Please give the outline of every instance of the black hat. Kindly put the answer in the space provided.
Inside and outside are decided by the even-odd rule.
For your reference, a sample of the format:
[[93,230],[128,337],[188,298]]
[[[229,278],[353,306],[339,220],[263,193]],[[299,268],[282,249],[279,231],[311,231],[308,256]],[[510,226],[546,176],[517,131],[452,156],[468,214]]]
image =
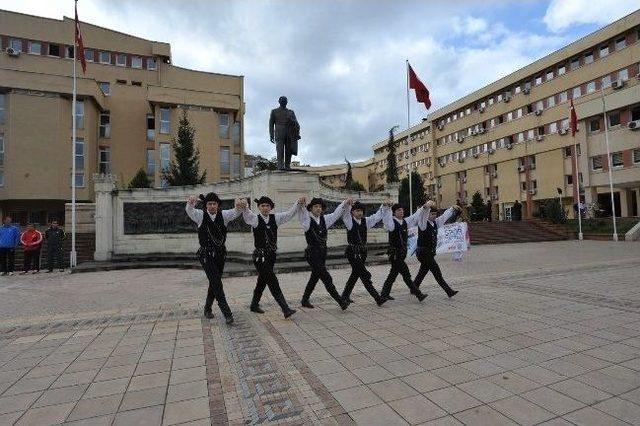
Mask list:
[[262,204],[269,204],[271,207],[273,209],[275,205],[273,201],[267,196],[263,196],[258,199],[254,199],[254,200],[258,206]]
[[365,208],[364,204],[358,201],[355,201],[352,206],[351,208],[352,212],[354,210],[362,210],[364,213]]
[[395,214],[395,211],[401,208],[405,208],[399,203],[394,203],[396,204],[393,204],[391,209],[393,214],[394,212]]
[[203,206],[204,209],[206,207],[206,203],[211,201],[216,202],[220,204],[222,202],[221,201],[217,194],[213,192],[210,192],[205,195],[201,194],[200,193],[199,198],[202,202]]
[[320,204],[322,207],[324,209],[326,205],[325,204],[324,200],[321,198],[313,197],[309,203],[308,202],[307,209],[309,211],[311,211],[312,207],[317,204]]

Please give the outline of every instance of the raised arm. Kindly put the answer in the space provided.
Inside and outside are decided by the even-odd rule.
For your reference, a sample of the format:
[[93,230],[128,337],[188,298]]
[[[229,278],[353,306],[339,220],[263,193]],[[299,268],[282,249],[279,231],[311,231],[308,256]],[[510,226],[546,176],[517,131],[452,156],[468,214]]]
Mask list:
[[242,210],[236,207],[233,207],[235,208],[224,210],[222,212],[223,219],[224,221],[224,225],[227,226],[229,222],[235,219],[241,215],[242,214]]
[[342,219],[348,231],[353,227],[353,219],[351,215],[351,208],[349,207],[350,208],[345,208],[343,211]]
[[387,208],[384,213],[382,219],[384,225],[387,229],[390,232],[394,231],[395,227],[395,221],[392,213],[391,208]]
[[385,214],[386,214],[385,211],[391,209],[387,206],[383,205],[381,205],[379,209],[374,214],[369,216],[365,218],[366,225],[368,229],[370,229],[374,227],[378,222],[382,220]]
[[441,215],[435,219],[436,224],[439,226],[443,226],[451,217],[454,213],[455,212],[455,208],[454,207],[450,207]]
[[257,227],[258,225],[258,218],[257,214],[252,211],[249,207],[250,206],[246,206],[243,210],[242,212],[243,220],[249,225],[253,228]]
[[302,227],[305,232],[309,230],[310,226],[310,221],[309,212],[307,211],[305,206],[303,204],[298,210],[298,219]]
[[301,207],[300,205],[300,201],[296,199],[296,202],[291,206],[289,210],[275,214],[275,221],[278,226],[282,224],[287,222],[293,218]]
[[329,228],[341,217],[346,206],[348,202],[348,200],[344,200],[333,212],[329,214],[325,214],[324,216],[326,227]]
[[203,218],[203,210],[195,208],[196,198],[192,196],[188,199],[185,210],[190,219],[197,224],[198,228],[202,224]]
[[416,226],[420,221],[423,217],[425,210],[424,206],[421,206],[415,213],[405,219],[408,227]]

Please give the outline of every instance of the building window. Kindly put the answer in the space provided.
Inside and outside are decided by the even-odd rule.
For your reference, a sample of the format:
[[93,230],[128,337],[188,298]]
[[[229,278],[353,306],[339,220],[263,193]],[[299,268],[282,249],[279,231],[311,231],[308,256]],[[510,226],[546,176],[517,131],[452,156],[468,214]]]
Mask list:
[[557,123],[555,122],[551,122],[549,126],[549,133],[557,133]]
[[539,76],[535,77],[535,84],[536,86],[542,84],[542,76]]
[[540,111],[542,111],[544,108],[544,103],[541,99],[540,101],[537,101],[535,105],[535,110]]
[[48,55],[51,56],[60,57],[60,46],[56,44],[49,44],[48,47]]
[[568,99],[568,95],[567,91],[566,91],[559,93],[559,103],[563,103],[567,101]]
[[507,121],[512,121],[513,117],[513,113],[512,112],[508,112],[507,115]]
[[101,51],[99,54],[99,59],[100,63],[105,64],[111,64],[111,56],[110,52]]
[[4,136],[1,132],[0,135],[0,186],[4,186]]
[[575,58],[571,60],[570,64],[570,68],[572,71],[575,70],[580,67],[580,62],[579,58]]
[[527,131],[527,140],[531,140],[534,139],[535,133],[533,129],[531,129]]
[[233,126],[232,137],[232,142],[234,146],[240,146],[240,134],[241,129],[240,122],[234,122]]
[[230,138],[229,137],[229,114],[227,113],[218,113],[218,130],[219,138],[226,139]]
[[221,175],[228,175],[230,172],[230,148],[228,147],[220,147],[220,171]]
[[160,146],[160,166],[161,172],[165,172],[169,168],[170,162],[170,144],[168,143],[161,143]]
[[549,70],[548,72],[547,70],[546,76],[546,80],[548,81],[553,79],[554,78],[554,74],[553,70]]
[[585,64],[589,64],[593,62],[594,58],[593,57],[593,52],[586,52],[584,56],[584,62]]
[[40,42],[32,41],[30,41],[29,44],[29,51],[28,53],[32,54],[41,55],[42,51],[42,46]]
[[582,95],[581,86],[580,86],[573,88],[572,93],[572,98],[575,99],[581,96]]
[[492,97],[488,99],[488,105],[490,106],[494,104],[494,98]]
[[602,157],[601,156],[591,157],[592,166],[592,170],[594,171],[601,170],[603,169],[602,161]]
[[116,65],[119,66],[126,66],[126,55],[124,54],[117,54],[116,57]]
[[74,52],[75,54],[74,47],[76,46],[66,46],[65,49],[65,57],[71,59],[75,58],[74,57]]
[[0,123],[4,123],[5,119],[5,107],[6,95],[2,93],[0,93]]
[[625,68],[625,69],[620,70],[618,73],[618,80],[621,81],[627,81],[628,79],[628,69]]
[[156,70],[157,66],[157,63],[155,58],[147,58],[147,69],[150,70]]
[[17,52],[22,52],[22,40],[20,39],[15,39],[13,38],[9,40],[9,47],[11,48]]
[[75,116],[75,121],[76,129],[84,129],[84,101],[76,101]]
[[[633,163],[636,164],[640,164],[640,148],[633,150]],[[0,167],[2,165],[1,161],[0,163]],[[1,139],[1,134],[0,137]],[[1,145],[0,148],[1,150]]]
[[523,142],[524,140],[524,134],[525,133],[521,132],[517,134],[517,139],[518,143]]
[[168,108],[161,108],[160,111],[160,133],[165,134],[169,134],[170,132],[170,109]]
[[154,114],[147,114],[147,121],[146,119],[147,125],[147,130],[146,134],[147,136],[147,140],[151,141],[155,140],[155,118]]
[[539,126],[537,132],[538,135],[544,135],[545,133],[545,127],[543,126]]
[[99,174],[106,174],[110,173],[110,147],[99,147]]
[[555,106],[555,96],[552,96],[547,99],[547,108],[549,108]]
[[521,93],[521,86],[519,85],[514,87],[514,94],[518,94]]
[[620,124],[620,112],[613,112],[609,114],[608,113],[609,125],[611,127],[616,126]]
[[[633,121],[640,120],[640,106],[636,106],[631,109],[631,121]],[[1,109],[1,104],[0,107]]]
[[84,140],[80,138],[76,138],[75,149],[75,159],[74,157],[76,171],[74,179],[75,179],[75,187],[84,187],[84,179],[85,151]]
[[233,173],[233,178],[239,178],[241,177],[240,170],[241,158],[240,154],[233,154],[233,165],[232,169]]
[[516,118],[521,118],[523,114],[523,112],[522,108],[520,108],[516,110]]
[[590,81],[592,82],[587,83],[586,88],[587,94],[595,92],[596,88],[595,81]]
[[612,82],[610,74],[606,76],[602,77],[602,86],[603,88],[607,88],[611,86]]
[[590,132],[596,132],[600,130],[600,124],[599,119],[592,119],[594,120],[590,120],[589,127]]
[[626,47],[626,36],[625,38],[624,36],[617,39],[616,38],[615,44],[615,48],[616,50],[620,50]]
[[142,68],[142,58],[138,56],[133,56],[131,62],[132,69],[133,68]]
[[567,158],[571,157],[572,155],[572,150],[570,146],[566,146],[568,147],[564,147],[564,157]]
[[600,47],[600,53],[599,57],[602,58],[608,56],[609,52],[609,46],[607,45],[605,45]]
[[108,82],[101,82],[100,81],[99,86],[101,90],[105,96],[109,96],[110,94],[110,83]]
[[615,167],[622,167],[623,165],[623,159],[622,152],[611,153],[611,158],[612,166]]
[[94,51],[91,49],[86,49],[85,47],[84,51],[85,59],[88,62],[94,62]]
[[106,114],[102,113],[104,114],[100,114],[99,136],[101,138],[110,138],[110,116],[107,112]]
[[568,118],[561,120],[561,128],[564,129],[569,129],[569,120]]
[[154,181],[155,171],[155,149],[147,149],[146,152],[146,172],[150,179]]

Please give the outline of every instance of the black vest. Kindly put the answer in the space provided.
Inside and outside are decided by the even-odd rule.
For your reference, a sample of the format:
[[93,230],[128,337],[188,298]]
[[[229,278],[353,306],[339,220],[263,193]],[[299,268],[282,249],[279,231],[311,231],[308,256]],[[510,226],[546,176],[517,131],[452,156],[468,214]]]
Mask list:
[[347,240],[349,245],[365,245],[367,242],[367,231],[366,220],[363,216],[359,225],[355,220],[352,219],[352,228],[349,230],[347,230]]
[[225,246],[227,231],[222,214],[219,210],[212,221],[211,217],[205,209],[203,216],[203,220],[202,223],[198,229],[198,237],[201,248],[202,247],[210,249],[223,249]]
[[253,230],[255,248],[260,249],[267,249],[275,252],[277,248],[277,226],[274,213],[269,215],[268,223],[263,219],[262,215],[258,214],[258,225]]
[[321,215],[319,224],[311,217],[309,218],[310,222],[309,230],[305,231],[305,236],[308,246],[313,247],[321,247],[326,248],[327,242],[327,229],[324,217],[324,215]]
[[408,236],[408,229],[406,221],[403,218],[402,224],[398,224],[394,217],[394,220],[395,226],[393,231],[389,232],[389,243],[391,247],[406,250],[407,246]]
[[435,221],[432,226],[428,221],[425,230],[418,229],[418,234],[417,247],[419,248],[428,250],[434,253],[436,252],[438,227]]

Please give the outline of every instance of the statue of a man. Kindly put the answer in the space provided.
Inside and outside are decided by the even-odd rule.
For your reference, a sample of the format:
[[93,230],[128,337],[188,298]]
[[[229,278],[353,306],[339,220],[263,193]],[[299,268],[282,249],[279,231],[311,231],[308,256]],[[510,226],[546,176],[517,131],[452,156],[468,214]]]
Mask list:
[[269,126],[270,141],[276,144],[278,170],[290,170],[291,156],[297,155],[298,147],[298,141],[300,138],[300,127],[297,121],[294,111],[286,108],[287,102],[286,96],[281,96],[278,101],[281,107],[272,110],[270,115]]

